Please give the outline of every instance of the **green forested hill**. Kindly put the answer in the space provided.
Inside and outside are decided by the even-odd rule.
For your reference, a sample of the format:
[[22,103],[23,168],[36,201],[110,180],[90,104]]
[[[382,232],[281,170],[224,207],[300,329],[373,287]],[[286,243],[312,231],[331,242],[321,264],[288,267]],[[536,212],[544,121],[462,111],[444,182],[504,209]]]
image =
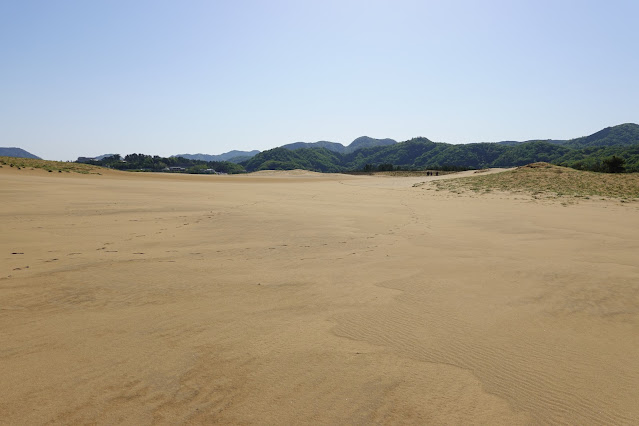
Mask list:
[[492,167],[501,167],[520,166],[536,162],[552,162],[571,151],[572,149],[546,142],[538,141],[540,142],[530,142],[512,146],[492,163]]
[[224,173],[241,173],[245,171],[243,167],[238,164],[226,161],[206,161],[194,159],[189,159],[181,157],[161,157],[134,153],[122,157],[118,154],[105,157],[99,160],[91,159],[82,161],[83,163],[121,170],[158,172],[165,171],[171,167],[180,167],[184,173],[207,173],[207,170],[213,170]]
[[283,148],[278,148],[262,152],[243,164],[247,171],[270,169],[305,169],[324,172],[332,172],[362,170],[371,170],[383,164],[386,170],[389,165],[409,169],[439,169],[501,167],[519,166],[535,162],[548,162],[582,169],[599,171],[603,170],[604,160],[616,156],[624,160],[626,171],[639,171],[639,126],[635,124],[624,124],[602,130],[592,135],[567,141],[535,141],[509,144],[491,143],[454,144],[433,142],[426,138],[417,138],[396,144],[363,148],[349,153],[338,153],[322,148],[304,148],[293,151]]
[[614,146],[592,147],[575,150],[571,150],[561,157],[552,162],[555,164],[562,165],[582,170],[600,171],[605,160],[615,156],[625,160],[625,170],[631,172],[639,172],[639,144],[628,146]]
[[297,149],[277,148],[262,152],[237,164],[226,161],[219,162],[173,157],[166,158],[139,154],[130,154],[123,158],[115,154],[89,163],[125,170],[162,171],[171,167],[179,167],[188,173],[206,173],[213,169],[219,172],[238,173],[246,171],[303,169],[322,172],[338,172],[363,170],[424,169],[454,170],[493,167],[512,167],[538,162],[546,162],[578,169],[597,171],[620,171],[639,172],[639,125],[629,123],[603,129],[591,135],[566,141],[553,140],[520,142],[453,144],[437,142],[421,137],[398,143],[390,139],[357,138],[350,146],[362,147],[358,149],[335,152],[330,145],[319,147],[304,147]]
[[343,154],[350,153],[360,149],[372,147],[392,145],[397,143],[397,141],[390,139],[377,139],[366,136],[362,136],[357,138],[347,146],[334,142],[327,141],[309,142],[295,142],[281,146],[280,148],[285,148],[291,150],[310,148],[325,148],[331,151]]
[[241,163],[248,171],[271,170],[284,170],[303,169],[324,172],[339,172],[345,169],[342,165],[342,155],[324,148],[302,148],[294,150],[290,150],[285,148],[275,148],[270,150],[261,152],[246,162]]
[[630,146],[639,144],[639,125],[632,123],[627,123],[612,127],[608,127],[591,135],[570,140],[563,143],[563,146],[579,149],[589,147],[620,146]]

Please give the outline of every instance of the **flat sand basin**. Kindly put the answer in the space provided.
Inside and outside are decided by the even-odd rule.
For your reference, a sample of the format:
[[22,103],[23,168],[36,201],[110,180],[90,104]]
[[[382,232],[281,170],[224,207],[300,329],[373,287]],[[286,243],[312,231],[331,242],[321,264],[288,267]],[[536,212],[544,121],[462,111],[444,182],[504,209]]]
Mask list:
[[1,168],[0,176],[0,424],[80,423],[365,424],[639,424],[639,204],[588,200],[569,206],[503,194],[473,196],[428,190],[423,178],[272,173],[237,176],[196,176],[108,172],[98,176]]

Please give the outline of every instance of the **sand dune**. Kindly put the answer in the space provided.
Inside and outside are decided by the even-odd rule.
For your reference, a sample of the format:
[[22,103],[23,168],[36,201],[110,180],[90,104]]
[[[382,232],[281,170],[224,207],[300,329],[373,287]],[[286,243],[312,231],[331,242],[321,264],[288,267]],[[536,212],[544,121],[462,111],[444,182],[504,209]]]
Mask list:
[[8,169],[0,168],[0,358],[0,419],[3,424],[77,423],[370,424],[639,424],[639,359],[639,209],[633,204],[589,200],[570,206],[509,196],[461,196],[414,185],[427,179],[269,172],[240,176],[200,176],[118,173],[91,175]]

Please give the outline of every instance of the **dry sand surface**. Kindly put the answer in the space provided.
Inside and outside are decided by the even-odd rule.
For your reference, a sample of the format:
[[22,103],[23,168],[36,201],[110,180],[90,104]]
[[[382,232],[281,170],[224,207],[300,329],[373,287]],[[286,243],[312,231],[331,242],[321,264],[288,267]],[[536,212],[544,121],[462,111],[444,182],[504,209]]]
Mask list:
[[639,424],[639,210],[605,200],[565,206],[507,197],[468,197],[411,186],[427,179],[281,173],[234,176],[193,176],[110,172],[99,176],[0,168],[0,424],[82,423],[387,424]]

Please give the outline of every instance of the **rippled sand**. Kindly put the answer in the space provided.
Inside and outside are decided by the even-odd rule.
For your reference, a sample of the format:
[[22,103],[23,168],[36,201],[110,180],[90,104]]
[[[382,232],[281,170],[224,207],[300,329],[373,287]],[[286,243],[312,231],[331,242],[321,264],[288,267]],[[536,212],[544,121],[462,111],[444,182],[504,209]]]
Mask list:
[[0,168],[0,424],[64,423],[137,424],[160,423],[359,424],[378,423],[453,424],[639,424],[639,211],[635,205],[592,200],[569,206],[511,196],[462,196],[411,186],[423,179],[265,172],[254,176],[197,176],[108,173],[101,175],[55,174]]

